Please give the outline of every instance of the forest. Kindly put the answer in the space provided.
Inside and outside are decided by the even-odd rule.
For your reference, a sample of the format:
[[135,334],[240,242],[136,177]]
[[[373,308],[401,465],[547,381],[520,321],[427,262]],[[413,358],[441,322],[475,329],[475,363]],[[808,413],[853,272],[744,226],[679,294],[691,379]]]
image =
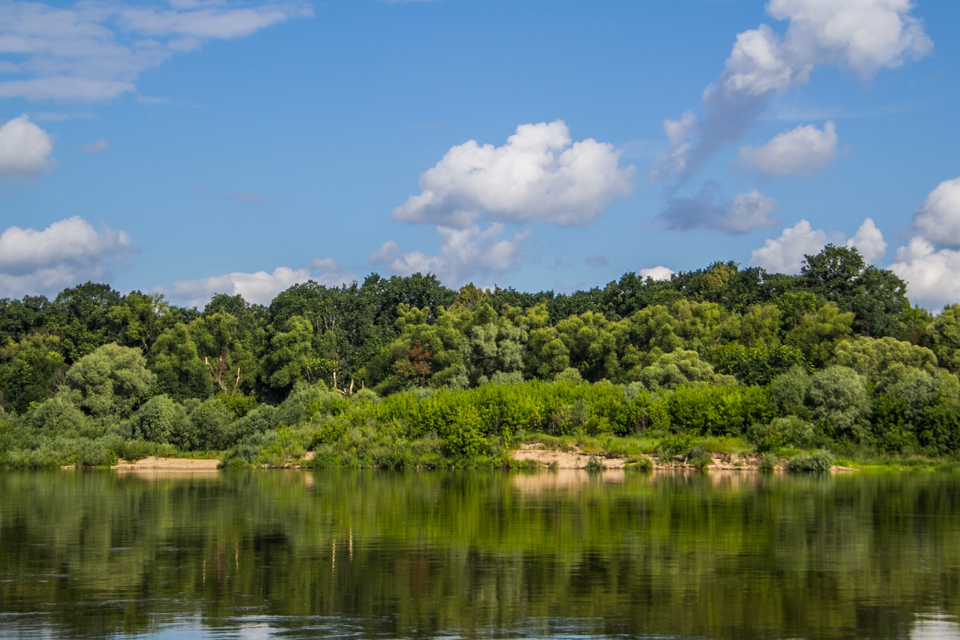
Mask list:
[[629,273],[605,286],[570,294],[443,286],[432,274],[384,278],[375,274],[340,288],[309,282],[282,291],[267,307],[248,303],[239,296],[217,295],[202,309],[176,307],[159,294],[134,291],[124,296],[105,284],[88,283],[63,290],[51,299],[39,296],[0,300],[0,467],[102,466],[152,455],[216,456],[227,466],[280,466],[307,462],[315,466],[382,467],[509,466],[509,451],[528,441],[622,454],[641,467],[650,455],[689,462],[726,447],[784,459],[820,451],[837,456],[953,460],[960,452],[960,306],[950,305],[936,316],[910,304],[905,283],[891,272],[866,264],[856,249],[830,245],[807,258],[799,275],[773,274],[727,261],[657,281]]

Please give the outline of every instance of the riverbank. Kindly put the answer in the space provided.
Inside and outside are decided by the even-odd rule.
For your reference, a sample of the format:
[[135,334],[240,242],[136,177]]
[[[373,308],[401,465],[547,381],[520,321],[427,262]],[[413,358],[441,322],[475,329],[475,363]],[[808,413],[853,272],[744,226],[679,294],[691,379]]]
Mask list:
[[[614,472],[647,471],[760,472],[771,471],[828,471],[834,474],[868,472],[960,469],[956,462],[923,458],[877,459],[866,458],[854,459],[825,457],[831,464],[812,469],[797,463],[813,456],[816,452],[786,452],[794,455],[779,455],[735,450],[736,441],[726,443],[720,450],[697,453],[704,445],[693,445],[692,450],[680,455],[665,454],[661,443],[653,447],[661,453],[623,453],[640,447],[638,443],[615,438],[599,441],[590,438],[582,441],[561,438],[551,439],[533,438],[507,453],[500,464],[492,467],[533,470],[580,470]],[[107,467],[114,471],[152,474],[211,472],[241,466],[224,460],[224,452],[213,457],[199,458],[152,456],[130,461],[122,459]],[[318,464],[315,451],[308,451],[301,455],[262,464],[249,463],[242,466],[256,469],[308,469],[337,467],[356,468],[356,464],[331,465],[329,459]],[[422,469],[491,467],[489,463],[480,465],[463,460],[445,460],[443,464],[423,465],[411,464],[404,467]],[[76,469],[77,465],[63,465],[64,470]],[[358,465],[376,469],[378,465]],[[657,441],[648,441],[646,448]]]

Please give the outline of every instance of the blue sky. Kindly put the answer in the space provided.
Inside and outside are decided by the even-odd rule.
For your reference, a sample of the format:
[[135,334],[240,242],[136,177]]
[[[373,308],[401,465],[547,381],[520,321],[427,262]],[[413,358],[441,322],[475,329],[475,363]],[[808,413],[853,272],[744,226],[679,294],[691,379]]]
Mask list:
[[854,244],[872,261],[906,278],[912,300],[932,309],[960,300],[960,49],[956,36],[960,4],[902,0],[663,1],[333,0],[318,3],[193,0],[130,3],[93,1],[55,4],[0,2],[0,298],[50,292],[93,278],[123,290],[161,291],[176,303],[201,305],[216,292],[238,293],[261,304],[292,283],[312,278],[328,285],[379,274],[433,270],[446,284],[570,290],[604,284],[630,270],[657,278],[724,259],[790,273],[827,242]]

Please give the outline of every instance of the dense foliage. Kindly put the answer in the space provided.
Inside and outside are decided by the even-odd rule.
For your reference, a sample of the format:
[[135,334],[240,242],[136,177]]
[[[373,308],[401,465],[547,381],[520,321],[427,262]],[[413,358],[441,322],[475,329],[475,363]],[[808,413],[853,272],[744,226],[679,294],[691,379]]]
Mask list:
[[[794,277],[724,262],[658,282],[629,273],[604,287],[568,294],[445,288],[433,275],[384,278],[376,275],[340,288],[308,282],[281,292],[268,307],[249,304],[239,296],[216,295],[203,310],[176,308],[157,294],[119,294],[106,285],[89,283],[62,291],[53,299],[0,300],[0,425],[0,450],[7,465],[92,463],[170,448],[185,451],[233,449],[233,458],[254,461],[267,446],[323,453],[336,445],[335,463],[403,465],[437,459],[496,459],[521,433],[736,436],[748,439],[760,451],[858,445],[882,452],[950,456],[960,452],[960,306],[949,306],[937,318],[909,303],[904,282],[892,273],[866,264],[855,249],[828,246]],[[378,446],[393,451],[384,459],[366,450]]]

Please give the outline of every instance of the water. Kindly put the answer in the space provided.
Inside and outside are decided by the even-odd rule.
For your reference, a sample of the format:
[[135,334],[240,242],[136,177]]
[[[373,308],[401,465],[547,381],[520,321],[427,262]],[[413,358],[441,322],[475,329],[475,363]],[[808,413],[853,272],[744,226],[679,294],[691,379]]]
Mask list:
[[0,473],[0,637],[155,638],[456,638],[579,638],[594,637],[784,639],[843,638],[960,639],[960,476],[944,474],[794,478],[753,474],[639,474],[591,476],[579,471],[533,474],[408,472],[264,472],[142,476],[102,472]]

